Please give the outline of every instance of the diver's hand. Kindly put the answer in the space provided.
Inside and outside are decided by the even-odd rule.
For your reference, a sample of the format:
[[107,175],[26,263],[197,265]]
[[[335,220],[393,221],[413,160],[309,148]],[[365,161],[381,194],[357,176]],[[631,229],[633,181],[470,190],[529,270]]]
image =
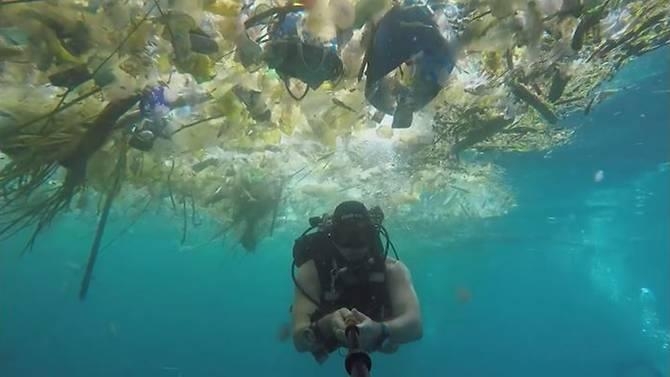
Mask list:
[[350,317],[353,313],[347,308],[341,308],[327,315],[321,320],[319,322],[319,326],[325,334],[329,334],[335,336],[341,345],[346,345],[346,338],[344,332],[346,325],[346,318]]
[[359,344],[361,348],[369,352],[375,351],[379,344],[378,343],[382,333],[382,327],[381,323],[374,321],[366,315],[354,308],[351,313],[357,323],[357,326],[359,330]]

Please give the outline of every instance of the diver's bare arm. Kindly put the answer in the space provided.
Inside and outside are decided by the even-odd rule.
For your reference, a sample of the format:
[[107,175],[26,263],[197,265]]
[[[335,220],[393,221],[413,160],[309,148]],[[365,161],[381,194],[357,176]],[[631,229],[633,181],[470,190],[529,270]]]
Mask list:
[[396,262],[390,262],[387,268],[387,274],[388,284],[392,306],[393,318],[385,322],[389,330],[390,337],[389,339],[392,343],[399,344],[411,342],[422,338],[422,323],[419,302],[411,280],[410,272],[402,262]]
[[[292,308],[293,328],[293,339],[296,350],[302,352],[313,351],[304,336],[304,332],[311,324],[311,315],[317,308],[315,304],[306,296],[301,289],[295,286],[294,300]],[[313,262],[309,261],[296,269],[296,280],[305,291],[313,298],[318,298],[320,289],[316,268]]]

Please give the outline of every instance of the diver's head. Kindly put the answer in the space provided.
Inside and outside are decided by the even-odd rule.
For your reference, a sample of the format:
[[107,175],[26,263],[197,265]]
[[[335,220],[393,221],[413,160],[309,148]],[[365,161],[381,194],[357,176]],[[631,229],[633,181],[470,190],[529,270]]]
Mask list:
[[342,256],[349,261],[359,261],[370,256],[375,244],[376,227],[375,228],[368,211],[364,204],[357,201],[346,201],[339,204],[336,208],[333,214],[332,219],[333,229],[332,227],[331,238],[333,242]]

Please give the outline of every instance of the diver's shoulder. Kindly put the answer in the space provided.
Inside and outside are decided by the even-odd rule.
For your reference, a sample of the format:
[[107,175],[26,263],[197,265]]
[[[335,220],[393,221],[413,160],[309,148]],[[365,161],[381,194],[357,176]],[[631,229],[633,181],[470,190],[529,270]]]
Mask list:
[[318,281],[318,272],[314,260],[309,260],[296,269],[296,280],[307,283],[311,282]]
[[409,271],[405,264],[401,261],[397,259],[395,259],[391,257],[387,257],[386,260],[386,269],[387,273],[409,273]]

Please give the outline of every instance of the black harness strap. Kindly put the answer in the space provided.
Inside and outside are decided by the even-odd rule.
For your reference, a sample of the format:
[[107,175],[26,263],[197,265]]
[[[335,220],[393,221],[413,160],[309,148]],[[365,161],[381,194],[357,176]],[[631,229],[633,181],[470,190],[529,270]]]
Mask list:
[[[316,321],[335,310],[343,307],[350,308],[356,308],[376,320],[382,320],[390,316],[390,301],[386,281],[386,260],[381,248],[381,240],[377,245],[375,254],[371,259],[355,266],[350,265],[339,253],[325,232],[317,232],[302,236],[296,242],[294,248],[295,266],[299,267],[309,260],[314,260],[321,288],[321,292],[318,299],[306,296],[317,305],[317,309],[311,316],[311,321]],[[297,287],[306,293],[296,281]]]

